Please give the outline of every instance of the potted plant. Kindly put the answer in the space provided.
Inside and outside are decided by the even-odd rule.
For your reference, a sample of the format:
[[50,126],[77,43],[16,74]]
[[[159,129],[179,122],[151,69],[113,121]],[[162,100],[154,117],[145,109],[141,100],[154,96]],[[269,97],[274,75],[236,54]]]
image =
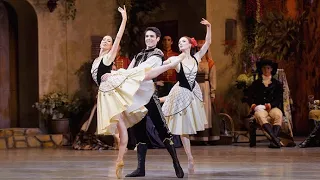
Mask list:
[[66,93],[58,92],[52,92],[45,95],[41,98],[39,102],[37,102],[32,106],[35,108],[41,113],[42,125],[45,129],[49,129],[49,132],[55,134],[65,134],[69,132],[69,121],[71,116],[78,113],[80,111],[81,107],[81,103],[79,99],[78,98],[74,98],[70,99],[68,95]]

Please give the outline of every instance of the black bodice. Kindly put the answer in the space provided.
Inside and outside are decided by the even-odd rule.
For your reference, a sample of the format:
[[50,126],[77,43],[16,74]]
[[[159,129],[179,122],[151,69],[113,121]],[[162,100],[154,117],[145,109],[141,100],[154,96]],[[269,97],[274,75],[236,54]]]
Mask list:
[[[186,77],[184,72],[182,63],[180,63],[180,70],[177,74],[177,79],[179,82],[179,86],[182,87],[189,89],[191,92],[195,86],[195,83],[193,83],[192,88],[190,85]],[[196,64],[198,67],[198,62],[193,55],[194,60],[195,58]]]
[[113,63],[112,63],[108,66],[104,65],[103,60],[104,59],[102,59],[98,67],[97,75],[97,79],[99,86],[101,82],[101,78],[105,73],[109,73],[111,72]]

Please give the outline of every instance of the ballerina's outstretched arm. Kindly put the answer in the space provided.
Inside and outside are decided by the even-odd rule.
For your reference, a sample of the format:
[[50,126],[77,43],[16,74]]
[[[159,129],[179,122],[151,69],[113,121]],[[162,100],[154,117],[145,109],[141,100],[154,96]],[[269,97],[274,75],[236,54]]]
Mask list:
[[202,60],[200,59],[204,56],[208,49],[211,43],[211,25],[206,19],[202,18],[202,21],[200,23],[206,26],[207,31],[206,34],[205,42],[201,49],[194,55],[199,57],[195,58],[200,61]]
[[[172,56],[167,59],[168,60],[163,61],[163,65],[166,65],[172,62],[173,59],[172,58],[178,57],[176,56]],[[178,54],[178,56],[179,56],[179,55]]]
[[111,49],[108,53],[109,58],[103,58],[103,62],[105,65],[109,65],[115,60],[121,39],[124,33],[125,28],[127,20],[127,15],[125,5],[123,8],[119,7],[118,10],[121,13],[122,17],[122,21],[117,34],[114,42]]
[[147,72],[144,80],[150,80],[157,77],[158,76],[164,72],[170,69],[174,69],[185,57],[185,55],[186,54],[182,53],[178,56],[173,56],[168,59],[168,63],[164,65],[157,67],[153,68],[149,71]]

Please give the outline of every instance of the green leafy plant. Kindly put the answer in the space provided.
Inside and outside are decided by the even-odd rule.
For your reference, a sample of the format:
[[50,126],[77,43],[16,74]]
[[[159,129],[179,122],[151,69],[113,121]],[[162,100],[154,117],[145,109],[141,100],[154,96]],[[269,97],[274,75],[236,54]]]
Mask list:
[[65,8],[63,12],[61,12],[60,17],[62,20],[66,22],[67,21],[71,19],[74,20],[76,16],[77,12],[76,4],[76,0],[62,0],[61,3]]
[[77,11],[75,4],[75,1],[77,0],[65,0],[66,2],[66,9],[67,19],[71,19],[70,18],[73,20],[75,19]]
[[305,18],[305,13],[304,13],[296,19],[291,19],[293,18],[286,17],[281,13],[270,12],[261,23],[257,23],[255,32],[258,38],[257,41],[257,45],[255,48],[255,52],[261,57],[275,58],[279,60],[284,60],[282,59],[288,60],[292,56],[297,56],[299,52],[302,45],[302,41],[300,40],[300,36],[301,26]]
[[80,99],[78,98],[74,98],[70,99],[66,93],[58,92],[52,92],[45,95],[41,98],[39,102],[37,102],[32,106],[35,108],[40,112],[42,116],[45,120],[54,119],[68,118],[69,117],[73,114],[77,114],[81,110],[82,104]]
[[[236,83],[237,83],[236,85],[238,89],[241,89],[249,87],[257,77],[256,77],[255,78],[253,74],[240,74],[237,78]],[[256,74],[255,77],[256,76],[257,76]]]

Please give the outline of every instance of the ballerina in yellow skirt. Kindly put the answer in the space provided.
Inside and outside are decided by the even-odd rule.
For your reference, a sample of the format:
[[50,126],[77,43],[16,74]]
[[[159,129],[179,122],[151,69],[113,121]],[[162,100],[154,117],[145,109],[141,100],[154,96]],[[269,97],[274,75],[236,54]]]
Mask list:
[[168,59],[165,65],[156,68],[146,67],[138,67],[126,70],[127,69],[120,69],[116,71],[112,71],[112,66],[116,56],[120,41],[124,32],[127,19],[126,9],[119,7],[118,10],[122,16],[122,21],[118,32],[114,42],[110,36],[105,36],[102,40],[100,46],[100,52],[99,57],[94,60],[91,71],[92,77],[99,87],[97,98],[97,134],[104,134],[113,135],[119,132],[120,142],[118,156],[116,166],[116,174],[117,178],[122,178],[123,161],[123,157],[125,153],[128,141],[127,129],[140,121],[147,114],[147,109],[143,106],[148,103],[154,92],[154,84],[151,80],[167,70],[172,69],[184,58],[184,54]]

